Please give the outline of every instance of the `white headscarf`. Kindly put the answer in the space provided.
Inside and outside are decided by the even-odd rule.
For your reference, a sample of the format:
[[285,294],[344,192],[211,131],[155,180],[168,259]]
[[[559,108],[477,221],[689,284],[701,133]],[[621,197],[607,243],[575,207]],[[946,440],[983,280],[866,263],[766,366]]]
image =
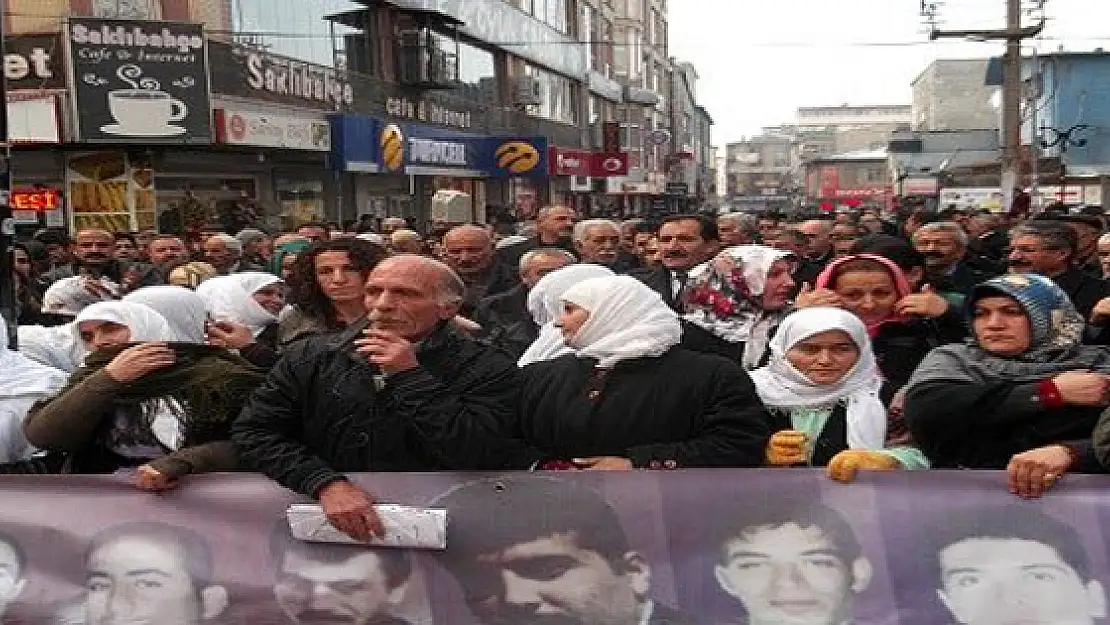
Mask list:
[[165,318],[151,307],[133,301],[118,301],[116,302],[101,302],[85,308],[75,319],[73,330],[80,342],[80,333],[79,324],[86,321],[94,321],[109,322],[125,326],[131,331],[130,342],[137,343],[174,340],[175,333]]
[[564,306],[561,298],[566,291],[575,284],[589,279],[615,276],[612,271],[602,266],[590,264],[575,264],[554,271],[542,277],[529,292],[527,300],[527,308],[535,323],[540,328],[538,336],[518,362],[520,368],[535,362],[550,360],[573,352],[565,344],[561,332],[554,324],[562,314]]
[[253,299],[254,293],[281,280],[272,274],[260,272],[242,272],[210,279],[200,284],[195,293],[205,302],[207,311],[212,319],[231,322],[247,326],[255,337],[262,333],[270,324],[277,322],[277,316],[271,313]]
[[27,440],[23,432],[23,422],[28,412],[35,402],[50,396],[63,388],[68,378],[67,373],[35,362],[22,354],[8,349],[8,331],[5,323],[0,320],[0,463],[16,462],[31,457],[37,451]]
[[[745,343],[743,358],[744,369],[754,369],[763,357],[771,331],[783,317],[783,313],[763,311],[762,299],[768,275],[774,263],[793,254],[789,252],[760,245],[745,245],[726,248],[713,260],[691,270],[683,296],[688,298],[700,289],[712,289],[717,297],[726,298],[734,308],[731,313],[722,315],[706,307],[687,304],[684,319],[731,343]],[[733,269],[739,269],[743,276],[744,293],[735,292],[730,274]]]
[[185,343],[202,344],[206,343],[205,323],[207,319],[207,312],[204,300],[194,292],[183,287],[173,286],[153,286],[139,289],[124,297],[122,301],[143,304],[151,308],[162,316],[172,329],[172,336],[166,340]]
[[[45,291],[43,298],[42,311],[46,313],[75,316],[83,309],[88,306],[106,299],[92,293],[84,284],[88,281],[98,281],[92,278],[78,276],[57,280]],[[119,286],[105,277],[98,280],[108,292],[118,297],[119,291]]]
[[[164,317],[151,307],[134,301],[119,301],[95,304],[83,310],[74,323],[75,332],[79,333],[79,324],[84,321],[106,321],[126,326],[131,332],[130,342],[137,343],[156,341],[176,341],[177,334]],[[179,402],[171,398],[160,398],[143,402],[142,409],[153,415],[150,419],[151,429],[157,439],[172,450],[179,449],[183,442],[181,419],[183,409]],[[125,449],[115,450],[124,454]]]
[[[883,382],[865,326],[856,315],[838,308],[815,307],[801,310],[790,315],[783,321],[770,345],[771,359],[768,366],[753,371],[751,375],[761,399],[768,408],[785,410],[830,407],[846,400],[847,416],[847,441],[850,449],[881,450],[885,444],[888,416],[879,394]],[[859,350],[859,360],[838,383],[827,385],[816,385],[790,363],[785,355],[797,344],[817,334],[831,330],[840,330],[848,334]]]
[[32,326],[18,326],[18,341],[20,352],[27,357],[39,363],[71,374],[80,367],[86,351],[75,329],[76,323],[72,323],[50,327],[36,325]]
[[564,293],[562,300],[576,305],[589,311],[589,317],[575,335],[571,346],[579,357],[596,359],[600,368],[611,368],[621,361],[646,357],[658,357],[679,343],[682,335],[682,327],[677,315],[663,300],[661,296],[638,280],[627,276],[614,276],[586,280],[573,286]]

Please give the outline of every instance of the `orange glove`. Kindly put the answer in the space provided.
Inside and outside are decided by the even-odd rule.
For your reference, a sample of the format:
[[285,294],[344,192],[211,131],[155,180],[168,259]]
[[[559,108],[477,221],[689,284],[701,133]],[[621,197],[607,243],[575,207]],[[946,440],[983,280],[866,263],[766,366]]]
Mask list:
[[864,450],[845,450],[835,455],[828,464],[827,471],[830,478],[836,481],[844,483],[850,483],[854,481],[858,470],[879,470],[886,471],[900,469],[901,465],[897,459],[889,455],[874,451]]
[[769,466],[784,466],[803,465],[808,463],[807,440],[807,435],[802,431],[784,430],[773,434],[766,448],[766,461]]

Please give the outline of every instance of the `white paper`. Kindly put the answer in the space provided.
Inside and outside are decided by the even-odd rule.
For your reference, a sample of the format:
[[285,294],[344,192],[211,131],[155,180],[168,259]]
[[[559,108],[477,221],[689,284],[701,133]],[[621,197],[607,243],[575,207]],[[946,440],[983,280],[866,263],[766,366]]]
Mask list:
[[384,539],[374,539],[365,543],[356,540],[332,526],[328,521],[321,506],[317,504],[291,504],[287,511],[287,517],[293,536],[303,541],[345,544],[362,544],[379,547],[409,548],[439,550],[446,550],[447,510],[440,508],[421,508],[390,504],[380,504],[374,506],[385,527],[386,533]]

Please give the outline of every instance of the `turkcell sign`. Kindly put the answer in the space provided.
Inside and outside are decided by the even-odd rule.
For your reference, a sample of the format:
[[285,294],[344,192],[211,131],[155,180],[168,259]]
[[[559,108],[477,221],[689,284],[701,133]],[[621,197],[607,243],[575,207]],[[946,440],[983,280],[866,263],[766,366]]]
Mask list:
[[410,138],[408,160],[411,164],[420,165],[433,165],[455,167],[465,167],[469,166],[467,145],[463,143],[415,138]]

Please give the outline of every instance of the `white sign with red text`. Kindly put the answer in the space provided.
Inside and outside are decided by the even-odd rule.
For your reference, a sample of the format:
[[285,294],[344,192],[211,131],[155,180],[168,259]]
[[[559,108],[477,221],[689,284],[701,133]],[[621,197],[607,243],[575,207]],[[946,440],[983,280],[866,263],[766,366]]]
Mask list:
[[220,142],[227,144],[326,152],[331,150],[331,138],[330,127],[325,118],[299,117],[223,109],[216,109]]

